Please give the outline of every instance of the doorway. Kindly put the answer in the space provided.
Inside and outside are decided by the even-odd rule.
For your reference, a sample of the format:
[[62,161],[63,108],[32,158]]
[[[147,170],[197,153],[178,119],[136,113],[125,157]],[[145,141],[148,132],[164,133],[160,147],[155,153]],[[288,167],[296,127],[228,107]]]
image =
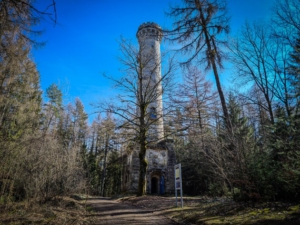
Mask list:
[[159,190],[159,181],[158,183],[159,179],[156,177],[152,177],[151,180],[151,194],[158,194],[159,192],[158,188]]

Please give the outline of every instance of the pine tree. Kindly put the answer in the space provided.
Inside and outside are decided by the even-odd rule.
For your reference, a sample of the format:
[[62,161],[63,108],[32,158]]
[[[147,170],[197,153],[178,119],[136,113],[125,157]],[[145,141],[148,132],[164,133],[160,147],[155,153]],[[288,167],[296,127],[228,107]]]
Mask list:
[[86,136],[85,138],[85,136],[87,132],[87,115],[84,110],[84,107],[82,103],[79,98],[76,98],[75,103],[75,107],[73,111],[72,110],[73,124],[73,137],[75,142],[79,142],[82,146],[84,144]]

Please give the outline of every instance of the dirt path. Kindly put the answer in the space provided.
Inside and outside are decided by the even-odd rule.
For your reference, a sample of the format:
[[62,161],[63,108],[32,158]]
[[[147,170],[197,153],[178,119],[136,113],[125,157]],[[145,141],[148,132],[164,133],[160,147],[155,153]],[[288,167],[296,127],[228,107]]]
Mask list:
[[121,225],[139,225],[139,224],[143,225],[154,224],[159,225],[157,224],[166,225],[172,225],[176,224],[176,223],[163,216],[158,214],[160,212],[140,208],[115,201],[108,198],[88,198],[87,203],[88,207],[93,211],[87,216],[93,217],[94,225],[98,224]]

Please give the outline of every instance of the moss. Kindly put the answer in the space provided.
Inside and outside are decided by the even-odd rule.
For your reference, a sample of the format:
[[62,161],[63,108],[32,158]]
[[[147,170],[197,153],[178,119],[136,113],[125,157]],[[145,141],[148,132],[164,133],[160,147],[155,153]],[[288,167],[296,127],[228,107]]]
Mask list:
[[258,212],[256,211],[252,211],[248,214],[252,216],[257,216]]
[[297,205],[289,207],[289,210],[295,212],[299,211],[300,209],[300,205]]
[[178,221],[176,222],[183,223],[208,224],[212,225],[215,224],[224,224],[222,225],[229,224],[235,225],[242,224],[254,224],[258,222],[265,221],[270,221],[285,220],[289,214],[299,210],[299,206],[294,206],[289,208],[290,212],[284,210],[279,212],[278,211],[274,211],[270,208],[265,208],[239,212],[240,213],[221,215],[217,215],[213,213],[212,208],[200,207],[195,207],[173,208],[168,210],[172,216],[170,216]]
[[265,214],[271,213],[270,212],[270,208],[266,208],[261,211]]

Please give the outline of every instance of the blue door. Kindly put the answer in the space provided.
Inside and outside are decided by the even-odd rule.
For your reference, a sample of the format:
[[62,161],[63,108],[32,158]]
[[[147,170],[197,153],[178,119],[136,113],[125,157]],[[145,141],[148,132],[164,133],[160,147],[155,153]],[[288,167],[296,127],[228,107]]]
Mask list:
[[164,178],[162,175],[160,178],[160,194],[164,194]]

